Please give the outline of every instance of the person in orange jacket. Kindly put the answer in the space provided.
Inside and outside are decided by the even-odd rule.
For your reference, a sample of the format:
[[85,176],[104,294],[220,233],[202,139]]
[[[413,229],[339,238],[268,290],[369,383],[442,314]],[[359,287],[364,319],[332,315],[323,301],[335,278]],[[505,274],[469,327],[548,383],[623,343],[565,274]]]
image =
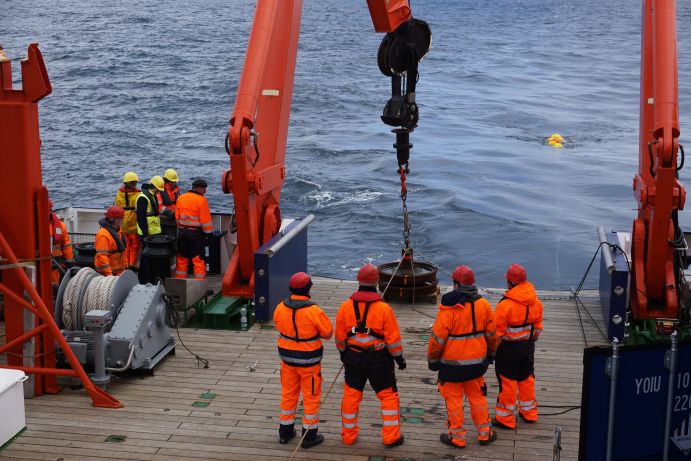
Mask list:
[[61,278],[61,271],[55,267],[56,264],[65,269],[75,265],[74,259],[73,248],[65,225],[53,212],[53,205],[52,200],[48,199],[50,215],[49,219],[51,243],[51,253],[53,260],[53,265],[51,278],[54,285],[59,285]]
[[121,227],[124,217],[124,211],[122,207],[115,205],[107,209],[104,218],[98,221],[101,227],[95,237],[95,244],[96,254],[94,260],[94,269],[105,276],[118,275],[125,269],[125,239],[121,231]]
[[192,189],[178,198],[175,212],[178,229],[178,251],[176,261],[175,278],[186,278],[189,261],[192,261],[195,279],[203,281],[206,277],[206,266],[203,258],[204,254],[205,244],[211,235],[213,230],[210,211],[207,199],[204,197],[208,184],[204,179],[196,179],[192,185]]
[[351,297],[340,305],[336,320],[336,344],[344,364],[345,374],[344,392],[341,406],[342,426],[341,437],[344,444],[351,445],[355,443],[359,431],[358,414],[364,388],[368,380],[381,403],[382,425],[382,438],[385,446],[391,447],[403,444],[404,437],[400,432],[400,401],[396,384],[394,361],[398,364],[399,371],[406,369],[406,362],[402,354],[402,341],[397,322],[391,307],[377,295],[378,269],[370,264],[366,264],[359,271],[357,277],[359,288]]
[[304,410],[302,418],[303,434],[307,431],[302,444],[302,448],[309,448],[323,442],[324,438],[318,431],[318,412],[320,407],[321,387],[321,363],[323,352],[322,340],[331,340],[333,329],[331,322],[319,306],[310,299],[309,293],[313,282],[307,273],[298,272],[290,278],[289,287],[291,295],[279,304],[274,313],[275,326],[279,333],[278,342],[278,350],[281,361],[281,380],[282,390],[280,408],[279,442],[283,444],[288,443],[295,435],[294,425],[300,392],[302,390]]
[[496,405],[496,415],[492,425],[507,429],[516,429],[515,413],[517,398],[519,415],[526,423],[535,423],[538,419],[538,412],[534,389],[534,358],[535,344],[543,328],[542,319],[543,307],[532,284],[527,281],[526,270],[520,264],[512,264],[504,275],[507,280],[508,289],[496,307],[494,316],[497,335],[500,342],[497,352],[495,368],[499,383],[499,393]]
[[133,172],[127,172],[123,177],[123,186],[118,190],[113,204],[124,208],[125,215],[122,226],[122,232],[124,233],[126,241],[125,260],[126,265],[136,270],[138,269],[138,265],[139,255],[141,247],[137,230],[136,203],[141,191],[137,186],[138,182],[138,176]]
[[464,420],[463,397],[465,392],[471,411],[471,416],[478,432],[479,445],[487,445],[496,440],[496,434],[491,429],[488,404],[483,390],[484,384],[483,377],[496,352],[496,340],[493,316],[490,303],[478,294],[475,284],[474,272],[466,265],[456,267],[452,275],[454,290],[443,295],[428,344],[428,366],[431,371],[438,371],[438,387],[441,395],[445,400],[448,418],[447,423],[448,432],[440,434],[440,441],[445,444],[460,448],[466,447],[466,432],[463,426]]
[[164,205],[169,209],[175,211],[175,207],[178,199],[181,194],[179,185],[178,184],[178,177],[177,173],[174,169],[170,168],[164,172],[163,178],[165,185],[165,190],[167,194],[167,200],[164,196]]

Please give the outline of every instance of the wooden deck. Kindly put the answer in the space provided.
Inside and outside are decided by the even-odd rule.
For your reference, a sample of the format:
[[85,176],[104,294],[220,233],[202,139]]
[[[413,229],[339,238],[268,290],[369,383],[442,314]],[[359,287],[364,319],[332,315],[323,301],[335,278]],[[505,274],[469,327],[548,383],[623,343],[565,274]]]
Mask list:
[[[182,340],[188,347],[211,362],[208,369],[198,368],[197,361],[178,343],[175,356],[169,356],[156,368],[154,376],[117,378],[107,390],[124,403],[124,408],[116,410],[93,408],[85,391],[65,389],[57,396],[42,396],[26,401],[27,431],[0,453],[2,459],[82,460],[95,459],[158,460],[168,459],[189,460],[212,459],[245,460],[288,459],[297,443],[278,444],[278,414],[280,394],[279,363],[275,347],[276,333],[273,328],[256,324],[247,332],[237,332],[181,329]],[[426,357],[427,336],[437,308],[431,304],[394,305],[402,333],[408,369],[397,373],[404,420],[402,428],[406,444],[387,450],[381,445],[379,406],[373,391],[366,389],[360,416],[360,436],[355,446],[347,447],[340,442],[340,403],[342,392],[342,373],[320,412],[320,430],[327,438],[323,444],[297,453],[294,459],[325,460],[439,460],[466,459],[489,460],[551,460],[554,425],[562,427],[562,460],[577,459],[580,414],[579,409],[555,416],[547,416],[564,410],[548,406],[580,406],[581,393],[583,336],[575,303],[565,292],[543,292],[541,296],[545,305],[544,322],[545,330],[536,346],[536,392],[541,412],[540,421],[534,425],[519,424],[516,431],[497,430],[499,440],[487,447],[478,446],[466,404],[467,449],[451,449],[439,443],[439,434],[445,430],[445,408],[436,388],[436,375],[427,369]],[[318,278],[313,289],[313,297],[333,320],[338,306],[357,286],[351,282]],[[334,343],[325,346],[323,398],[341,365]],[[588,345],[603,343],[604,339],[587,315],[582,313]],[[491,415],[497,391],[496,378],[491,368],[487,375]],[[601,316],[591,291],[584,300],[595,319]],[[484,290],[493,307],[502,293],[497,290]],[[0,322],[0,344],[4,343],[4,324]],[[247,369],[256,362],[256,372]]]

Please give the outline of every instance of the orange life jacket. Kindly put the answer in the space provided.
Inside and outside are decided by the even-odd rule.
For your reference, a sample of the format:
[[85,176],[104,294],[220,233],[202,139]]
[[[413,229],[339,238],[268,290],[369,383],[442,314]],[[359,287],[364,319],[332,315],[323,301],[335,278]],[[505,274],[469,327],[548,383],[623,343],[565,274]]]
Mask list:
[[329,340],[333,332],[332,324],[321,308],[306,296],[292,295],[277,305],[274,314],[274,322],[279,334],[277,341],[279,356],[287,365],[302,367],[312,366],[320,363],[323,353],[322,339]]
[[205,233],[211,233],[213,230],[210,211],[207,199],[202,195],[194,191],[189,191],[178,198],[175,211],[177,224],[180,228],[195,229],[201,230]]
[[439,381],[460,382],[478,378],[485,373],[488,365],[487,354],[495,355],[497,347],[496,335],[491,307],[488,301],[478,295],[472,296],[467,296],[462,292],[455,290],[443,296],[428,344],[428,362],[433,363],[440,363],[439,374]]
[[383,302],[376,292],[366,291],[357,291],[347,300],[340,305],[336,321],[336,344],[339,351],[345,351],[346,347],[358,351],[387,349],[391,356],[402,356],[402,342],[399,328],[392,309],[387,303]]
[[167,192],[170,202],[165,204],[168,209],[175,211],[177,201],[180,196],[181,192],[180,191],[180,187],[175,183],[165,183],[165,191]]
[[112,234],[110,230],[105,227],[101,227],[97,233],[95,239],[95,244],[96,254],[94,258],[94,266],[95,270],[106,276],[113,275],[118,275],[124,270],[125,264],[125,240],[122,234],[117,235],[119,241],[119,245],[115,238]]
[[497,305],[495,312],[495,324],[498,338],[502,341],[521,341],[536,340],[539,336],[543,329],[542,319],[543,311],[542,302],[538,299],[534,286],[529,282],[523,282],[506,291],[503,297]]
[[73,255],[73,251],[69,236],[65,225],[56,215],[51,213],[50,220],[51,252],[53,257],[64,258],[66,262],[73,262],[74,257]]

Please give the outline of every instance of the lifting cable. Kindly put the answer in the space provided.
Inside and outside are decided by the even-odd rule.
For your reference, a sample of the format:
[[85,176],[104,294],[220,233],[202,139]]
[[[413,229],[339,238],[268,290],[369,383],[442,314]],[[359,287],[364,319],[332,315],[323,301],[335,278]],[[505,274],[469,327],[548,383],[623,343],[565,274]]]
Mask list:
[[[332,389],[339,377],[344,368],[344,364],[342,364],[339,369],[336,375],[330,385],[328,390],[323,399],[320,400],[319,407],[317,411],[317,416],[323,404],[327,399]],[[306,429],[302,435],[296,447],[292,453],[289,459],[292,460],[297,452],[300,448],[308,432]],[[383,298],[390,285],[393,278],[393,276],[389,281],[382,293],[381,297]],[[403,258],[401,258],[394,272],[395,273],[398,269],[403,261]]]

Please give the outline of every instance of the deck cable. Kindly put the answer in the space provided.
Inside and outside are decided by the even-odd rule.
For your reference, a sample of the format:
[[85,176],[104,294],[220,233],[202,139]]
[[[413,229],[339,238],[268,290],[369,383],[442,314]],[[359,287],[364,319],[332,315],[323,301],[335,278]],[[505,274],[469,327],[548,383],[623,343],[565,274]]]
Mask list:
[[[319,408],[317,411],[317,416],[319,411],[328,397],[332,389],[339,377],[344,368],[344,364],[342,364],[339,369],[328,390],[324,397],[320,402]],[[296,447],[288,460],[292,460],[297,452],[300,448],[308,432],[309,431],[305,430]],[[393,280],[393,274],[392,276],[382,293],[381,297],[383,298],[390,285]],[[393,273],[394,275],[400,267],[403,261],[402,257]]]
[[197,367],[203,365],[204,370],[209,368],[210,361],[195,353],[186,346],[181,337],[179,329],[179,315],[173,304],[171,297],[167,293],[163,293],[161,297],[166,306],[166,322],[170,327],[174,327],[176,331],[179,342],[197,361]]

